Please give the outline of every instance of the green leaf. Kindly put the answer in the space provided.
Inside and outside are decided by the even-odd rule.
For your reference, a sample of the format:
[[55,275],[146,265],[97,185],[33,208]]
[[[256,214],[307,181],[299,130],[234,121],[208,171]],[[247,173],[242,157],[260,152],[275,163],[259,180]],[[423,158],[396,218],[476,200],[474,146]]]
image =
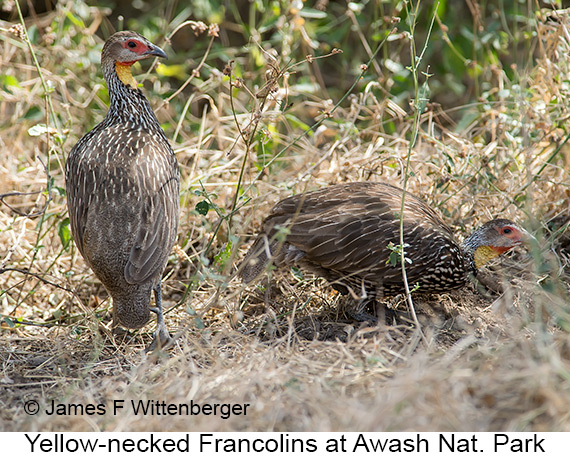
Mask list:
[[67,11],[66,16],[74,25],[80,28],[86,28],[86,26],[82,19],[75,16],[69,11]]
[[64,249],[67,250],[69,246],[71,238],[71,232],[69,226],[70,222],[69,217],[65,219],[59,223],[57,231]]
[[4,317],[2,320],[2,322],[6,324],[9,328],[13,328],[17,325],[16,324],[13,319],[12,319],[8,317]]
[[308,8],[304,8],[299,11],[299,14],[301,17],[313,19],[324,19],[327,17],[327,13],[325,11],[321,11],[314,9]]
[[13,93],[11,89],[14,88],[21,88],[21,87],[18,81],[14,76],[8,75],[0,75],[0,87],[1,87],[6,91],[10,93]]
[[39,107],[35,106],[31,106],[24,115],[23,118],[32,121],[38,121],[44,118],[43,112]]
[[196,204],[195,209],[198,213],[204,216],[207,215],[208,211],[210,210],[211,206],[209,202],[205,200],[202,201]]
[[64,197],[66,196],[66,192],[65,188],[58,186],[53,186],[53,190],[60,196]]
[[[396,245],[392,241],[387,245],[387,249],[391,251],[388,259],[385,264],[389,264],[395,267],[401,264],[402,254],[406,255],[404,248],[409,247],[409,244],[404,244],[404,246]],[[412,263],[412,260],[404,256],[405,263]]]
[[160,75],[167,77],[172,77],[176,78],[180,80],[185,80],[188,76],[187,68],[183,65],[179,65],[175,64],[173,65],[159,64],[155,71]]
[[422,114],[425,110],[430,96],[430,91],[427,77],[425,81],[419,89],[419,96],[417,102],[418,112]]
[[219,265],[220,270],[223,269],[230,258],[232,253],[232,249],[233,245],[231,241],[228,241],[225,245],[223,249],[217,254],[215,256],[215,264]]
[[[294,115],[290,114],[286,114],[286,118],[290,123],[292,127],[297,128],[298,128],[304,131],[309,130],[309,125]],[[314,132],[310,131],[308,134],[309,136],[313,136]]]
[[389,258],[388,260],[390,265],[395,266],[396,266],[401,263],[400,256],[399,252],[395,251],[392,251],[389,256]]
[[197,312],[191,307],[187,305],[186,308],[187,313],[192,316],[196,316],[197,314]]

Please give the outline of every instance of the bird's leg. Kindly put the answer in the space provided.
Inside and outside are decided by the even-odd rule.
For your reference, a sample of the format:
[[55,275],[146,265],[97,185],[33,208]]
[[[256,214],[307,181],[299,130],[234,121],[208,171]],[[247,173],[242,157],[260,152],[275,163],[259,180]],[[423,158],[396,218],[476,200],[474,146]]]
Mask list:
[[[378,322],[384,322],[388,325],[398,324],[402,319],[405,321],[409,321],[410,317],[408,312],[398,310],[397,306],[402,299],[402,295],[397,296],[386,305],[379,304],[375,293],[368,291],[368,295],[362,298],[357,301],[354,309],[349,309],[347,312],[348,316],[360,322],[369,322],[374,325]],[[368,311],[373,308],[372,312]]]
[[[366,322],[371,325],[375,325],[378,321],[378,317],[373,313],[376,308],[376,299],[374,295],[368,295],[352,303],[354,305],[347,309],[347,315],[351,318],[359,322]],[[372,307],[373,311],[369,312],[367,308]]]
[[404,294],[400,293],[391,299],[390,300],[383,309],[385,322],[389,325],[394,325],[404,323],[409,323],[413,321],[411,314],[408,310],[399,310],[398,307],[402,304],[406,304],[406,298]]
[[348,309],[347,311],[347,315],[351,318],[359,322],[368,322],[371,324],[375,324],[378,322],[378,318],[370,313],[369,313],[364,310],[359,311],[357,310]]
[[163,348],[172,341],[171,337],[164,321],[161,298],[161,292],[160,282],[154,287],[156,306],[149,309],[157,315],[157,326],[152,343],[150,345],[145,351],[148,352],[153,351],[157,348]]
[[333,288],[343,294],[350,294],[350,301],[345,309],[345,312],[348,317],[362,323],[362,322],[366,322],[372,325],[376,324],[378,320],[374,314],[367,311],[367,307],[370,306],[375,310],[376,294],[371,290],[366,288],[364,282],[361,283],[360,289],[360,294],[357,294],[351,285],[340,282],[332,283]]

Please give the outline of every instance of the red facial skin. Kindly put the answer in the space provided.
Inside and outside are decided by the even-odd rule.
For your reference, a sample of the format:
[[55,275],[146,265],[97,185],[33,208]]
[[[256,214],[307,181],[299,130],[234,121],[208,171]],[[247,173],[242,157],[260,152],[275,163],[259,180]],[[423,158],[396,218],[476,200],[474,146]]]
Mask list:
[[[142,42],[138,40],[132,38],[122,43],[123,47],[139,55],[143,55],[152,52],[152,48],[151,48]],[[122,62],[117,61],[116,64],[126,66],[130,66],[136,62],[136,60],[132,60],[134,61]]]
[[512,241],[513,245],[509,246],[491,246],[493,249],[501,254],[511,249],[515,245],[520,244],[525,240],[525,235],[514,226],[504,226],[502,227],[497,227],[495,228],[500,235],[509,239]]

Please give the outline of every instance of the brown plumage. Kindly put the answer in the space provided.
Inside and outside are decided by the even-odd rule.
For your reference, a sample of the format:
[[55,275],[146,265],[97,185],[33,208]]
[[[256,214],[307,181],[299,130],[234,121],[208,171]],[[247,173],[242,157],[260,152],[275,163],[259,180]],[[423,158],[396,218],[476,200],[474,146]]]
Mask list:
[[[179,169],[174,153],[148,101],[139,89],[131,73],[131,65],[139,60],[155,56],[166,58],[165,52],[136,32],[126,31],[113,34],[103,46],[101,62],[110,97],[110,107],[105,119],[79,141],[72,150],[66,163],[66,186],[69,215],[74,239],[80,252],[114,300],[114,321],[128,328],[140,328],[146,324],[152,311],[157,314],[157,329],[154,340],[149,349],[165,344],[169,339],[162,311],[160,280],[175,239],[178,223],[179,197]],[[151,289],[155,291],[156,307],[150,307]]]
[[[262,229],[239,268],[242,278],[247,284],[265,270],[270,263],[276,266],[299,265],[327,279],[337,290],[345,292],[349,289],[357,296],[370,298],[403,292],[404,288],[399,257],[394,265],[390,260],[389,244],[400,245],[400,213],[403,190],[387,184],[366,182],[333,185],[316,191],[296,195],[278,202],[264,222]],[[464,286],[469,272],[474,272],[487,261],[521,243],[526,235],[524,230],[509,220],[498,219],[488,222],[476,231],[461,246],[456,242],[450,229],[433,210],[417,197],[407,193],[403,212],[405,254],[407,279],[411,288],[418,284],[418,292],[440,292]]]

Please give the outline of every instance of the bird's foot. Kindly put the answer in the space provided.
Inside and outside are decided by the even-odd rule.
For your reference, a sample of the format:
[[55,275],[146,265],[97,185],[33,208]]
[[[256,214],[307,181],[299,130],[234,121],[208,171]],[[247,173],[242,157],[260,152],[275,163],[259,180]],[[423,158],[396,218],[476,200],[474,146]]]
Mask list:
[[371,324],[374,325],[377,323],[378,319],[377,317],[363,310],[357,311],[359,310],[348,310],[347,315],[351,318],[359,322],[366,322]]
[[157,306],[152,308],[151,306],[150,311],[157,314],[157,326],[152,343],[145,350],[146,354],[157,349],[160,350],[164,349],[170,346],[173,340],[169,333],[164,320],[161,306]]
[[173,340],[168,331],[165,325],[157,326],[157,330],[155,331],[153,340],[149,346],[145,350],[146,354],[147,353],[157,350],[161,350],[166,348],[170,346]]

